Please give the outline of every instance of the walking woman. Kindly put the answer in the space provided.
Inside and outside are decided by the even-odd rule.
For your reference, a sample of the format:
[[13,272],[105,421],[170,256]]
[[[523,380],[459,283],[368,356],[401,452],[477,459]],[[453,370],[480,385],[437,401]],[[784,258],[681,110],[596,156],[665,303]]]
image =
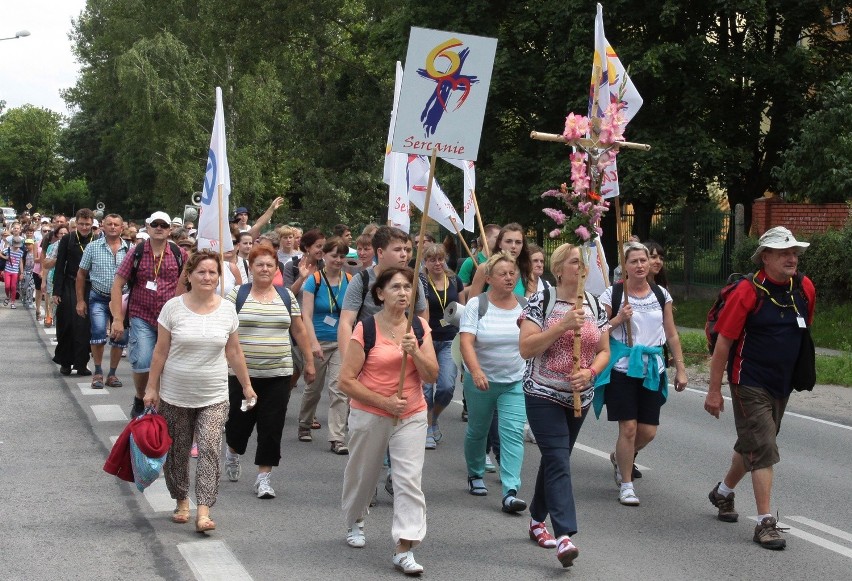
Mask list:
[[[586,270],[580,248],[564,243],[554,251],[551,260],[551,270],[557,281],[556,286],[533,295],[520,316],[520,355],[527,360],[523,383],[527,417],[541,454],[541,459],[530,509],[531,517],[529,531],[530,538],[545,548],[557,547],[557,558],[564,567],[571,566],[579,551],[570,538],[578,529],[571,474],[570,457],[575,442],[593,399],[594,381],[607,365],[610,353],[607,316],[594,297],[587,292],[582,305],[577,305],[579,280]],[[576,329],[580,330],[580,369],[575,373],[573,360]],[[575,416],[574,392],[580,392],[581,416]],[[549,514],[555,537],[548,532],[545,521]]]
[[529,297],[533,294],[551,286],[550,283],[543,278],[546,262],[544,250],[536,244],[529,244],[528,249],[530,257],[531,269],[531,273],[529,282],[526,287],[526,296]]
[[[658,428],[661,408],[667,399],[668,385],[663,345],[667,344],[676,364],[675,389],[680,392],[686,388],[687,379],[680,341],[672,313],[672,298],[666,289],[648,281],[650,266],[648,249],[640,242],[629,242],[624,246],[626,281],[609,287],[600,297],[600,302],[605,306],[612,329],[610,339],[611,355],[610,362],[597,383],[601,386],[595,395],[595,410],[598,415],[606,402],[608,421],[618,421],[619,431],[615,452],[611,455],[616,483],[619,487],[619,502],[624,505],[638,506],[640,501],[634,490],[633,462],[636,454],[654,439]],[[632,334],[632,345],[628,342],[627,329],[629,324]]]
[[[291,292],[283,287],[273,287],[272,280],[277,268],[277,253],[271,246],[258,245],[249,252],[248,260],[253,282],[231,290],[225,300],[235,304],[239,320],[239,342],[243,352],[251,384],[258,398],[252,409],[242,410],[242,402],[246,384],[232,372],[228,377],[228,390],[230,405],[226,427],[227,448],[225,461],[226,475],[231,482],[237,482],[241,476],[240,456],[245,453],[249,438],[257,425],[257,447],[254,460],[258,470],[253,490],[259,499],[270,499],[276,496],[270,482],[272,468],[279,465],[282,434],[290,395],[290,378],[293,372],[291,334],[307,353],[309,343],[299,306]],[[308,357],[305,370],[306,379],[311,380],[315,374],[313,359]]]
[[59,241],[69,232],[68,227],[63,225],[57,227],[51,234],[52,239],[48,246],[42,261],[43,269],[45,273],[43,283],[46,295],[45,304],[45,315],[44,324],[45,328],[50,328],[53,324],[53,307],[52,300],[54,274]]
[[648,240],[643,244],[648,248],[649,254],[649,282],[652,282],[662,287],[668,287],[667,275],[665,267],[665,252],[662,246],[657,242],[652,240]]
[[[504,252],[510,255],[516,263],[517,277],[516,284],[513,290],[520,297],[526,297],[528,286],[532,285],[532,266],[530,254],[522,226],[517,223],[509,223],[500,230],[492,250],[492,255]],[[471,284],[468,289],[467,296],[468,300],[472,297],[479,295],[487,288],[486,279],[487,273],[485,263],[478,266]]]
[[342,271],[349,249],[348,245],[341,237],[333,237],[321,248],[324,256],[324,267],[306,280],[303,286],[302,313],[311,348],[303,352],[312,352],[317,369],[316,377],[306,384],[300,407],[298,437],[312,439],[311,428],[324,387],[327,383],[329,392],[328,437],[331,451],[339,456],[349,454],[345,443],[346,427],[349,410],[349,398],[340,390],[339,381],[341,358],[337,342],[337,327],[344,297],[351,275]]
[[[413,576],[423,572],[423,567],[414,560],[413,550],[426,536],[426,505],[421,483],[425,451],[423,444],[427,428],[427,408],[421,384],[436,381],[438,367],[427,321],[417,318],[411,331],[407,332],[406,311],[410,306],[414,275],[410,268],[391,267],[382,270],[370,291],[376,304],[383,305],[383,310],[357,324],[345,354],[341,372],[341,388],[350,398],[350,454],[344,474],[342,501],[349,546],[359,548],[365,545],[364,520],[370,505],[386,451],[390,455],[394,494],[394,510],[391,533],[396,547],[393,562],[395,568]],[[397,392],[403,356],[407,358],[402,397]]]
[[438,378],[435,383],[424,383],[423,388],[428,408],[429,425],[426,438],[425,449],[435,449],[442,438],[438,420],[441,414],[451,402],[454,392],[458,371],[452,357],[452,343],[459,331],[458,327],[444,320],[444,311],[449,304],[453,302],[464,304],[463,290],[464,286],[455,273],[447,269],[445,265],[448,257],[444,245],[431,244],[424,251],[425,272],[419,274],[429,306],[429,324],[432,330],[432,340],[439,366]]
[[190,503],[188,495],[190,450],[194,436],[199,447],[195,479],[197,514],[195,523],[196,531],[203,534],[217,527],[208,513],[216,501],[220,472],[220,456],[222,433],[228,411],[228,365],[232,368],[243,386],[243,395],[246,401],[256,397],[246,366],[237,331],[239,322],[234,306],[216,293],[223,268],[218,255],[209,250],[202,250],[189,257],[184,268],[185,283],[187,292],[166,302],[158,318],[158,336],[152,359],[143,405],[157,407],[167,423],[173,441],[164,468],[168,490],[177,503],[172,519],[175,523],[187,523],[190,516]]
[[[526,415],[522,385],[525,363],[519,352],[519,331],[517,320],[521,313],[519,297],[514,291],[518,277],[514,258],[507,253],[496,253],[485,263],[486,281],[489,286],[488,292],[469,300],[463,315],[460,330],[460,346],[464,363],[463,386],[469,413],[464,447],[468,473],[468,484],[470,495],[485,496],[488,492],[483,479],[485,469],[486,441],[494,412],[498,409],[498,426],[500,445],[500,476],[503,494],[502,511],[509,513],[522,512],[528,505],[517,497],[521,482],[520,478],[524,452],[523,432]],[[482,301],[487,301],[487,309],[480,317]]]

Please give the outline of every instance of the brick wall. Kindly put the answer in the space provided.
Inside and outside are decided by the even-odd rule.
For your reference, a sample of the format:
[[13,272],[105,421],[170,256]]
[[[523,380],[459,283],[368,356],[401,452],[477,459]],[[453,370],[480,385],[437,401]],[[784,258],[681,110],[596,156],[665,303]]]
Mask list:
[[751,234],[755,236],[760,236],[768,229],[777,226],[784,226],[788,228],[795,234],[803,234],[821,232],[831,229],[841,229],[848,223],[852,214],[852,207],[844,203],[812,204],[787,203],[779,198],[760,198],[753,203]]

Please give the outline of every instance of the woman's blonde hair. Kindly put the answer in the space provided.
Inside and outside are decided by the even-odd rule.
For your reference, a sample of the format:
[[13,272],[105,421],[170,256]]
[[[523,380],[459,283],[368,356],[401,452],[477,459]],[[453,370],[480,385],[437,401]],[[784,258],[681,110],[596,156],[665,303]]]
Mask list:
[[[551,256],[551,264],[550,269],[552,274],[559,280],[563,266],[574,249],[579,249],[579,247],[569,243],[565,243],[556,248]],[[579,254],[580,263],[583,269],[586,267],[582,251]]]
[[504,251],[495,253],[485,262],[485,270],[486,276],[491,276],[494,268],[501,262],[507,262],[517,267],[517,262],[512,255]]

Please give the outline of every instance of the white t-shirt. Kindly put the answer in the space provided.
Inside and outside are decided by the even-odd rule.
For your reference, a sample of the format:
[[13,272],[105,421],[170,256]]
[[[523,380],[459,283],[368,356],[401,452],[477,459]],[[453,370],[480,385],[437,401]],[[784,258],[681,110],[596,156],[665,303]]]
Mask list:
[[[666,341],[665,331],[663,325],[663,312],[656,296],[650,288],[648,294],[642,298],[628,297],[633,313],[630,321],[632,332],[633,343],[648,346],[662,346]],[[610,336],[623,343],[627,343],[625,324],[611,327]],[[599,298],[600,304],[612,307],[613,287],[609,286]],[[619,371],[627,372],[628,357],[623,357],[615,363],[614,368]],[[672,303],[672,297],[664,287],[660,287],[665,298],[665,303]],[[659,369],[661,373],[665,368],[662,356],[657,356]],[[624,300],[623,295],[621,301],[623,306]]]
[[519,354],[519,338],[520,330],[517,322],[522,310],[520,304],[516,304],[511,310],[502,309],[491,303],[482,319],[478,319],[479,297],[474,297],[467,302],[460,325],[460,332],[475,334],[474,348],[481,368],[488,380],[500,383],[520,382],[523,378],[526,363]]
[[171,333],[171,344],[160,381],[160,398],[173,406],[192,408],[204,407],[228,400],[228,368],[225,356],[225,346],[230,335],[237,331],[239,322],[234,304],[222,299],[218,308],[209,314],[200,315],[190,310],[184,303],[183,295],[167,301],[160,312],[158,323]]

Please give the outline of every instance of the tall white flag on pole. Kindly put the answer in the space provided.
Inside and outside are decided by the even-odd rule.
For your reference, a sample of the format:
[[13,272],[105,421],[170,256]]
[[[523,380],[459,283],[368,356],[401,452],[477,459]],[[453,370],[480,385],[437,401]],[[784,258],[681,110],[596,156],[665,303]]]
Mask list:
[[[229,201],[231,189],[229,169],[227,158],[224,114],[221,88],[216,86],[216,109],[209,150],[198,224],[198,248],[211,248],[218,251],[220,243],[225,251],[233,250],[228,221]],[[222,194],[221,209],[218,196],[220,189]],[[225,233],[223,240],[219,240],[220,232]]]
[[408,155],[407,173],[408,189],[408,196],[411,203],[445,228],[454,233],[461,223],[460,219],[453,205],[439,186],[437,179],[433,179],[429,211],[424,210],[426,190],[428,186],[428,179],[430,168],[430,161],[424,156]]
[[396,62],[396,74],[393,105],[391,115],[385,154],[383,180],[389,187],[388,212],[388,219],[391,225],[401,229],[409,233],[410,225],[408,188],[406,178],[407,164],[407,154],[391,152],[391,145],[396,118],[403,76],[403,69],[400,61]]
[[[595,23],[595,47],[588,108],[588,117],[603,117],[608,106],[619,101],[624,105],[622,112],[625,127],[642,106],[643,100],[614,50],[605,37],[602,12],[602,5],[598,2]],[[600,194],[605,198],[619,196],[619,189],[617,163],[614,159],[605,169]],[[596,86],[597,88],[597,103],[594,99]]]
[[475,207],[474,198],[476,186],[475,162],[471,160],[465,160],[444,158],[445,161],[463,170],[463,189],[464,193],[463,200],[463,229],[474,233],[475,223]]

